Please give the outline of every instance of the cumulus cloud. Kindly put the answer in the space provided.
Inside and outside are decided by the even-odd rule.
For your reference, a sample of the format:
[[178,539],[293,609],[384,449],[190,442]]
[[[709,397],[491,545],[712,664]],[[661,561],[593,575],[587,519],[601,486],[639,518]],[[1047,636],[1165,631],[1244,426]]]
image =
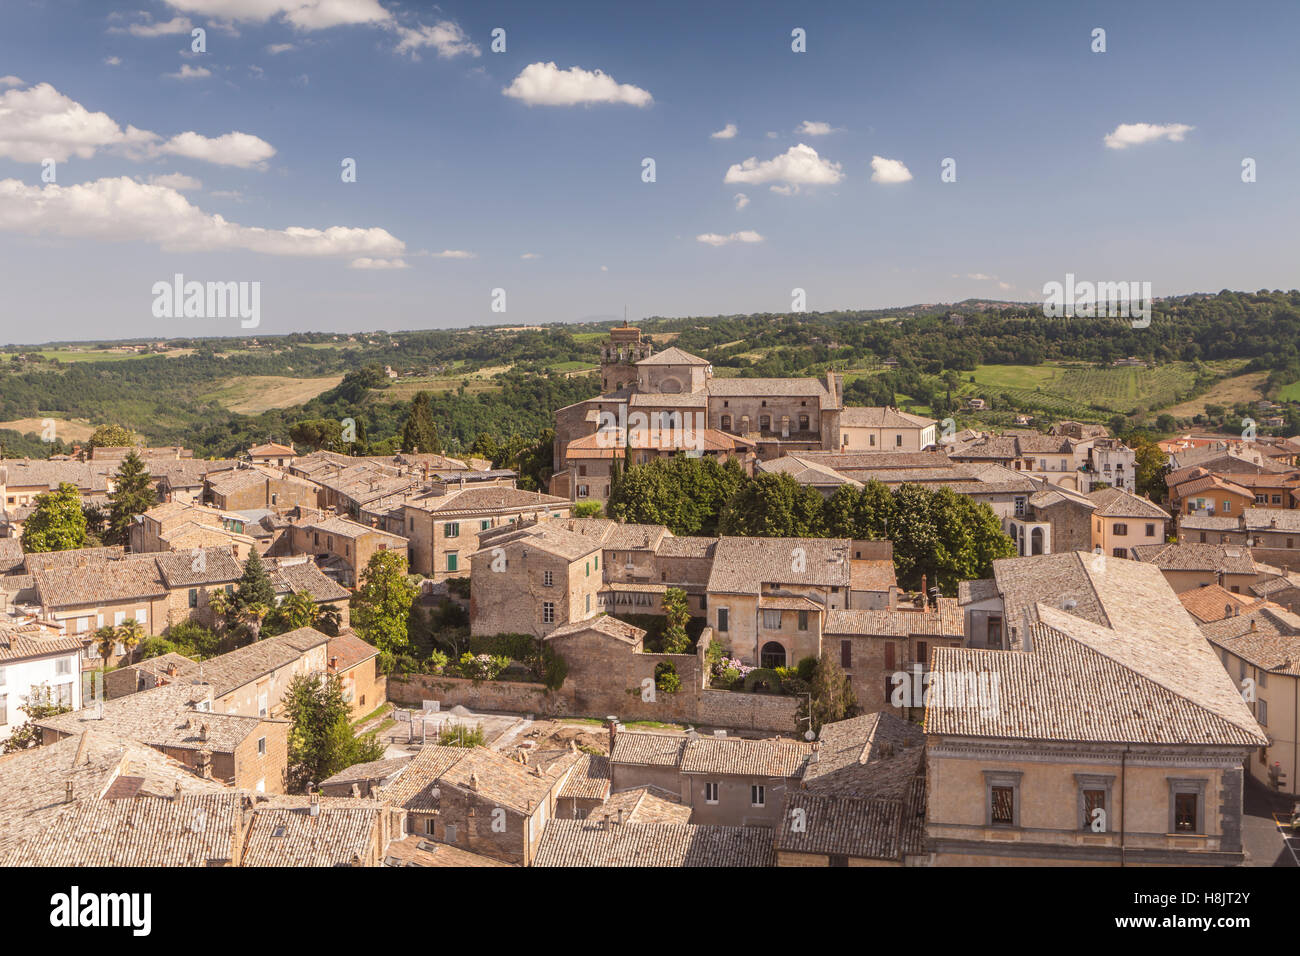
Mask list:
[[696,241],[714,246],[720,246],[735,242],[748,243],[755,243],[764,241],[764,237],[755,231],[745,230],[724,235],[711,233],[698,235]]
[[1133,145],[1138,145],[1161,139],[1166,139],[1173,142],[1182,142],[1187,132],[1195,128],[1184,124],[1160,124],[1136,123],[1134,124],[1120,124],[1110,133],[1105,136],[1104,142],[1107,147],[1113,149],[1124,149]]
[[576,66],[561,71],[554,62],[536,62],[525,67],[507,88],[503,90],[504,95],[521,100],[528,105],[565,106],[599,103],[622,104],[643,107],[650,106],[654,99],[648,91],[629,84],[621,84],[600,70],[589,71]]
[[109,56],[102,61],[107,65],[112,66],[117,66],[121,64],[121,60],[120,57],[114,56]]
[[799,187],[796,185],[770,185],[769,190],[780,195],[787,196],[793,195],[799,193]]
[[291,226],[283,229],[244,226],[199,209],[176,190],[163,185],[139,183],[123,175],[70,186],[29,185],[15,179],[0,180],[0,231],[67,238],[150,242],[168,251],[215,251],[244,250],[262,254],[307,257],[345,256],[390,259],[401,258],[406,245],[384,229],[334,226],[323,229]]
[[746,194],[742,193],[738,193],[733,197],[736,203],[735,210],[740,210],[746,207],[750,202],[750,200]]
[[18,77],[13,75],[8,75],[6,76],[0,77],[0,88],[5,88],[21,86],[25,85],[23,81]]
[[148,182],[152,185],[158,185],[181,191],[192,191],[202,189],[202,182],[196,178],[180,173],[170,173],[172,174],[153,175],[148,178]]
[[403,269],[408,268],[408,264],[402,259],[382,259],[366,257],[361,257],[351,261],[348,268],[359,269],[381,270],[392,269]]
[[267,53],[271,55],[276,55],[296,49],[296,45],[292,43],[280,43],[268,45],[265,49]]
[[736,183],[753,185],[771,182],[818,185],[839,183],[843,178],[842,165],[821,158],[813,147],[801,143],[772,159],[761,162],[755,157],[750,157],[743,162],[729,167],[724,178],[726,184]]
[[231,132],[212,138],[190,131],[175,136],[155,149],[157,153],[180,156],[218,164],[246,168],[264,168],[266,160],[275,155],[276,151],[270,144],[256,136],[240,132]]
[[392,15],[376,0],[165,0],[168,6],[183,13],[222,18],[234,22],[264,23],[272,19],[281,19],[298,29],[306,31],[326,29],[337,26],[365,24],[386,25],[392,22]]
[[711,138],[718,139],[730,139],[736,137],[739,128],[734,124],[728,123],[722,129],[711,134]]
[[827,122],[804,120],[795,131],[798,135],[816,136],[829,135],[830,133],[841,131],[837,128],[833,127]]
[[429,26],[420,25],[414,28],[398,27],[397,30],[400,40],[394,51],[400,54],[409,53],[414,59],[418,59],[418,50],[425,47],[435,47],[439,58],[452,58],[465,53],[478,58],[481,54],[480,48],[470,40],[459,25],[451,21],[444,20]]
[[443,252],[429,254],[434,258],[447,259],[469,259],[476,258],[476,254],[472,252],[463,250],[444,250]]
[[146,13],[146,19],[142,22],[132,24],[126,28],[116,27],[110,28],[109,33],[128,33],[134,36],[147,38],[170,35],[190,34],[193,28],[191,20],[187,17],[176,17],[164,22],[154,22]]
[[73,156],[88,160],[99,148],[110,147],[142,146],[157,138],[155,134],[128,126],[125,131],[105,113],[89,111],[47,83],[42,83],[25,90],[12,89],[0,96],[0,155],[20,162],[42,162],[46,157],[62,162]]
[[888,159],[874,154],[871,161],[872,174],[871,178],[873,182],[888,184],[895,184],[910,181],[913,177],[909,170],[900,160]]
[[200,79],[212,76],[211,71],[204,67],[194,67],[188,64],[183,64],[179,72],[163,74],[168,77],[181,80]]

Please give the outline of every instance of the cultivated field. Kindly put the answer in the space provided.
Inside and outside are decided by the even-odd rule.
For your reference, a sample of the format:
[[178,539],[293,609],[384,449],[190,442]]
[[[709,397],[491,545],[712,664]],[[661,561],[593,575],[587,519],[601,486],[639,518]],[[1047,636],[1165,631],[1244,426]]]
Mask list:
[[[1196,398],[1165,409],[1169,413],[1177,417],[1191,417],[1204,412],[1205,404],[1216,404],[1229,407],[1240,402],[1256,403],[1262,396],[1262,387],[1267,378],[1267,372],[1254,372],[1230,377],[1216,384],[1207,392]],[[1300,393],[1294,397],[1300,399]]]
[[313,378],[297,378],[278,376],[239,376],[231,378],[215,390],[199,397],[206,401],[215,401],[232,411],[243,414],[258,414],[271,409],[288,407],[302,404],[339,384],[343,380],[341,375]]
[[[89,438],[95,427],[84,421],[80,421],[52,418],[55,428],[54,438],[64,441],[83,441]],[[41,435],[44,427],[43,418],[24,418],[15,420],[0,422],[0,430],[12,430],[24,435],[30,433]]]

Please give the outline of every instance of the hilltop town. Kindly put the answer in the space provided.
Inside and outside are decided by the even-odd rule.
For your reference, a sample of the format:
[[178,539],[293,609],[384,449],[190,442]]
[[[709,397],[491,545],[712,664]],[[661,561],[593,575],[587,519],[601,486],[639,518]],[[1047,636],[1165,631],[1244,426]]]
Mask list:
[[600,344],[599,394],[556,410],[544,488],[497,459],[430,450],[417,409],[407,421],[410,451],[350,455],[273,435],[229,458],[199,458],[186,446],[143,446],[122,428],[44,459],[0,458],[0,865],[23,866],[1210,866],[1294,864],[1300,631],[1300,438],[1188,432],[1139,450],[1098,422],[1033,419],[988,431],[847,398],[843,376],[721,377],[706,359],[621,325]]

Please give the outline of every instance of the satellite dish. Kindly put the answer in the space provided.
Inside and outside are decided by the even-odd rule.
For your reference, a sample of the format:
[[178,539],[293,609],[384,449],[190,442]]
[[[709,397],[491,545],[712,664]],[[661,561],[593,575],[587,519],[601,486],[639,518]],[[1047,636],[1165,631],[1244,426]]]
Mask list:
[[815,733],[810,729],[805,732],[804,736],[806,740],[812,742],[815,738]]

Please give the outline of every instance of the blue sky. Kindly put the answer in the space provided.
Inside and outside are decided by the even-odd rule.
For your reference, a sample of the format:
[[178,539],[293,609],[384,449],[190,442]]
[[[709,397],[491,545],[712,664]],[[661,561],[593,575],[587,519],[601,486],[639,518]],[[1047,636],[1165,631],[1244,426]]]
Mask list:
[[[440,3],[357,0],[3,0],[0,21],[0,343],[112,337],[242,334],[236,319],[155,319],[151,286],[180,272],[189,280],[262,282],[261,333],[535,323],[603,317],[789,311],[793,287],[806,289],[808,309],[869,308],[980,297],[1039,300],[1048,280],[1151,281],[1154,293],[1296,287],[1300,209],[1300,67],[1294,54],[1300,4],[843,3]],[[191,28],[206,29],[206,53],[191,52]],[[340,162],[354,157],[358,182],[342,183]],[[957,182],[940,182],[940,162],[955,158]],[[42,181],[42,159],[57,155],[54,183]],[[807,52],[791,52],[793,28],[805,29]],[[1090,51],[1095,27],[1106,29],[1106,53]],[[1257,182],[1242,183],[1241,162],[1256,160]],[[506,313],[490,311],[495,288],[506,290]],[[491,51],[493,28],[505,29],[506,52]],[[656,182],[642,182],[643,158],[655,159]]]

